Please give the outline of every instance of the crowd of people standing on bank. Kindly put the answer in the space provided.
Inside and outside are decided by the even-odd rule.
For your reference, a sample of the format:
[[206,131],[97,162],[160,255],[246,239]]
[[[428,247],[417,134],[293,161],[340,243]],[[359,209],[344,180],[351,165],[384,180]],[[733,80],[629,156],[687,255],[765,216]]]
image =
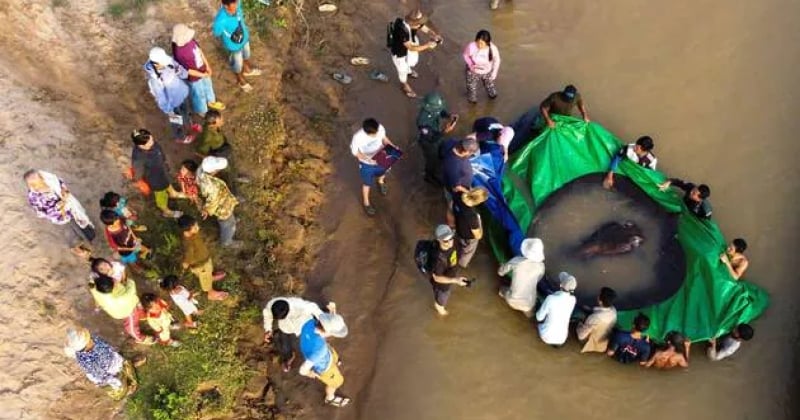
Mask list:
[[[154,133],[144,127],[131,131],[131,165],[129,176],[132,186],[152,200],[157,213],[171,221],[182,242],[181,268],[196,278],[199,292],[178,273],[165,274],[159,281],[160,290],[138,293],[136,277],[147,267],[154,249],[139,236],[148,230],[123,194],[111,190],[101,197],[99,219],[113,258],[98,257],[97,247],[90,247],[97,234],[94,223],[63,179],[47,171],[32,169],[24,173],[28,202],[37,215],[56,225],[69,226],[70,246],[75,253],[88,262],[89,271],[88,291],[99,310],[121,323],[125,332],[139,345],[181,346],[173,332],[182,328],[193,329],[201,326],[204,302],[226,300],[229,295],[214,284],[227,276],[214,262],[200,222],[212,217],[218,224],[220,249],[237,249],[243,245],[236,237],[236,207],[243,201],[236,184],[250,182],[235,169],[232,143],[224,131],[223,105],[215,95],[210,64],[188,25],[173,26],[171,54],[159,47],[152,48],[143,67],[146,82],[159,110],[167,116],[174,141],[184,145],[195,144],[195,159],[184,160],[176,173],[169,170],[167,159]],[[445,316],[452,285],[468,287],[475,281],[460,274],[470,263],[484,234],[478,207],[488,199],[486,190],[474,188],[471,159],[485,144],[498,144],[506,161],[513,150],[514,129],[489,116],[476,121],[470,133],[459,138],[445,139],[456,127],[459,117],[450,111],[439,92],[426,94],[417,118],[418,140],[425,162],[425,180],[442,187],[446,204],[445,223],[435,226],[434,238],[417,247],[416,264],[431,282],[436,313]],[[346,406],[351,400],[338,392],[344,381],[340,368],[342,361],[330,341],[347,336],[349,330],[333,302],[323,308],[299,297],[285,296],[272,298],[263,309],[265,339],[279,355],[284,372],[292,370],[298,352],[304,359],[297,372],[324,384],[324,403],[338,407]],[[546,280],[544,243],[539,238],[526,238],[516,256],[499,267],[498,276],[511,276],[511,282],[498,291],[510,307],[536,319],[541,340],[558,348],[567,341],[576,305],[577,278],[562,271],[555,286]],[[630,331],[616,331],[615,291],[604,286],[599,292],[596,306],[581,308],[586,316],[576,324],[577,337],[584,343],[582,352],[606,352],[617,360],[661,368],[689,365],[689,341],[678,332],[670,333],[663,348],[652,351],[646,332],[650,321],[642,314],[635,319]],[[69,328],[65,349],[94,384],[109,387],[112,398],[121,399],[137,388],[136,367],[146,359],[126,360],[115,347],[83,327]],[[350,151],[358,162],[364,211],[369,217],[378,213],[369,196],[376,185],[380,195],[388,195],[386,175],[394,160],[376,157],[388,148],[399,149],[388,137],[386,128],[373,118],[366,118],[350,143]],[[407,78],[415,78],[419,53],[434,50],[444,39],[427,25],[427,17],[418,9],[403,18],[397,18],[389,28],[389,47],[403,92],[409,97],[417,97]],[[211,30],[228,54],[228,63],[242,92],[253,90],[248,79],[262,74],[250,61],[249,31],[240,0],[222,0]],[[480,30],[463,51],[467,101],[475,104],[481,83],[492,101],[499,96],[495,83],[500,67],[500,52],[488,30]],[[556,126],[552,114],[570,115],[576,107],[586,122],[590,121],[578,89],[570,85],[542,101],[533,130]],[[653,170],[656,164],[652,137],[643,137],[619,150],[603,183],[611,189],[618,163],[624,158]],[[678,187],[685,192],[684,203],[699,218],[711,217],[710,188],[671,178],[661,188]],[[727,358],[754,334],[752,328],[744,323],[717,341],[712,339],[708,354],[713,361]],[[748,266],[745,241],[737,238],[720,258],[737,280]],[[432,36],[430,43],[420,44],[418,31]],[[187,200],[188,210],[175,209],[176,200]],[[139,328],[142,320],[148,325],[148,333]],[[173,306],[183,315],[176,319]]]

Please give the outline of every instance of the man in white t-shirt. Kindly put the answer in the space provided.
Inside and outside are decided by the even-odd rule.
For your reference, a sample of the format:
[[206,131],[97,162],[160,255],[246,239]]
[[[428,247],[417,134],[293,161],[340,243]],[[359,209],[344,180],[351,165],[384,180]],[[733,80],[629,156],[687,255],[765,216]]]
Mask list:
[[377,122],[374,118],[369,118],[363,121],[361,129],[353,135],[350,147],[351,152],[359,162],[359,172],[362,182],[362,203],[365,211],[368,216],[373,216],[376,212],[375,208],[371,205],[369,197],[370,189],[376,180],[381,194],[385,196],[388,192],[388,188],[385,183],[385,178],[386,170],[377,163],[373,158],[386,146],[391,146],[397,149],[400,149],[393,144],[387,136],[384,127]]
[[[285,371],[289,370],[294,359],[294,350],[303,325],[312,318],[316,318],[323,313],[319,306],[315,303],[298,297],[277,297],[272,299],[266,304],[262,313],[264,320],[263,324],[265,332],[264,340],[268,343],[273,343],[273,347],[278,352]],[[273,331],[273,324],[277,319],[277,331]]]
[[577,300],[573,294],[577,286],[577,281],[575,277],[566,272],[559,273],[560,290],[548,296],[544,301],[539,309],[536,313],[536,320],[539,322],[538,327],[539,335],[543,342],[555,347],[560,347],[565,343],[568,336],[569,322]]

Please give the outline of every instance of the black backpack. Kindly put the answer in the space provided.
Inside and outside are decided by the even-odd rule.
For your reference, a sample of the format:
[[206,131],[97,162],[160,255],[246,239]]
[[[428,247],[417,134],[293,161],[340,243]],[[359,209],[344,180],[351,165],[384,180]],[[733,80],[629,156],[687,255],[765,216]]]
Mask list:
[[433,269],[437,256],[438,244],[433,240],[419,240],[416,244],[414,252],[414,257],[415,263],[419,271],[423,274],[429,274]]
[[403,19],[398,18],[393,21],[390,21],[387,26],[386,39],[386,48],[392,49],[395,43],[394,39],[396,31],[396,28],[401,27],[403,23]]

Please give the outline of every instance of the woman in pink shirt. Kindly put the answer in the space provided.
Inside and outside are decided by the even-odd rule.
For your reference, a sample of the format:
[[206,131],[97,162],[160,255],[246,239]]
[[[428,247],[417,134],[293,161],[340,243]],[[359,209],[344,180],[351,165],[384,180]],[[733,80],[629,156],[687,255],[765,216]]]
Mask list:
[[491,35],[489,31],[485,30],[480,30],[476,35],[475,41],[467,45],[463,53],[463,57],[466,63],[466,82],[469,102],[473,103],[477,103],[477,94],[478,82],[482,81],[490,99],[497,98],[497,93],[495,83],[501,60],[498,48],[491,43]]

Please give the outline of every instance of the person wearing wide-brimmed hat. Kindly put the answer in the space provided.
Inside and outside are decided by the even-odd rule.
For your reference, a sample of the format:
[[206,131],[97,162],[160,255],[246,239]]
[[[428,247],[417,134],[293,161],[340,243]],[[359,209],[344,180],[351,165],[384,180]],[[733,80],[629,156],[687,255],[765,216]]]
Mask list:
[[480,240],[483,236],[483,232],[481,219],[476,207],[484,202],[488,199],[488,192],[485,188],[477,187],[470,190],[462,195],[462,201],[463,205],[455,208],[455,220],[457,241],[458,259],[458,263],[460,267],[465,268],[468,266],[476,251]]
[[539,309],[536,313],[536,319],[538,323],[538,329],[540,337],[545,343],[555,347],[561,347],[566,341],[568,336],[569,324],[576,302],[576,298],[573,294],[577,286],[577,281],[574,276],[566,272],[560,272],[559,277],[560,289],[548,296],[544,301]]
[[[404,92],[408,97],[415,98],[417,95],[408,83],[408,77],[417,78],[417,73],[413,70],[419,59],[419,52],[431,50],[437,47],[444,40],[436,32],[426,25],[428,18],[417,8],[403,18],[398,18],[392,23],[389,35],[389,47],[392,55],[392,59],[397,71]],[[421,46],[417,34],[419,30],[431,36],[433,40]]]
[[510,287],[501,287],[499,293],[511,308],[521,311],[530,317],[535,304],[537,295],[536,286],[545,274],[545,259],[543,242],[538,238],[527,238],[521,242],[520,255],[513,258],[502,265],[498,270],[498,275],[504,276],[511,272],[511,282]]
[[323,313],[303,324],[300,333],[300,350],[305,360],[298,371],[301,375],[317,379],[325,385],[325,397],[324,402],[335,407],[344,407],[350,402],[350,398],[335,393],[344,384],[344,378],[339,368],[340,362],[337,352],[325,339],[329,337],[343,337],[347,335],[347,327],[342,316],[335,313],[335,307],[328,313]]
[[173,27],[172,40],[173,58],[188,71],[188,80],[191,92],[191,99],[193,111],[201,117],[205,115],[209,108],[223,111],[226,107],[221,102],[217,102],[211,78],[212,74],[212,69],[202,50],[194,39],[195,31],[184,24],[177,24]]
[[78,327],[67,329],[67,341],[64,350],[66,355],[75,359],[81,369],[89,380],[100,387],[110,387],[109,396],[117,400],[135,391],[138,384],[133,364],[122,357],[118,351],[104,340],[90,333],[87,329]]

